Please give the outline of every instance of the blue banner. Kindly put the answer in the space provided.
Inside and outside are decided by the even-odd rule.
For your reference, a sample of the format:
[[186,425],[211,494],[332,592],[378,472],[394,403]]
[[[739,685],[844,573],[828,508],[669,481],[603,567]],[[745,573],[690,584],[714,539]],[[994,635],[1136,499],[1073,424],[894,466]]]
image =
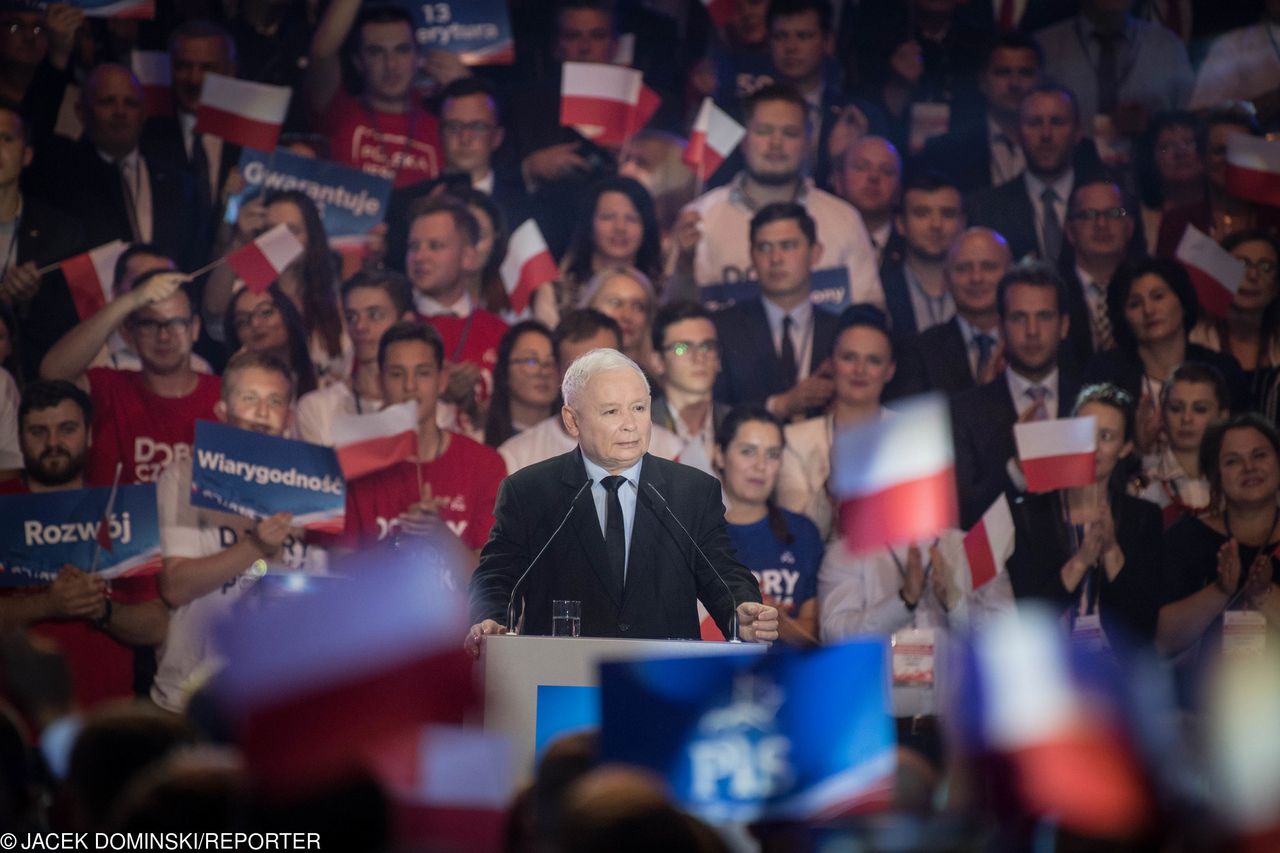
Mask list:
[[416,2],[401,0],[402,5],[413,15],[415,23],[415,38],[423,49],[442,49],[455,54],[467,65],[511,65],[515,59],[514,43],[506,0],[447,0],[443,2]]
[[342,531],[344,521],[346,485],[333,448],[253,432],[210,421],[197,421],[193,451],[192,486],[192,504],[235,513],[257,519],[281,512],[293,513],[295,525],[330,532]]
[[[108,503],[110,487],[0,496],[0,588],[50,584],[67,563],[87,572],[93,564],[100,526]],[[159,530],[154,484],[120,486],[107,527],[112,549],[100,548],[94,573],[108,579],[157,572],[161,566]]]
[[647,767],[665,778],[676,799],[693,813],[715,823],[770,819],[821,819],[888,804],[896,762],[894,729],[890,715],[884,640],[869,638],[805,653],[787,651],[762,657],[731,655],[606,664],[602,666],[602,757],[605,762],[617,761]]
[[[814,270],[811,274],[811,301],[818,307],[836,314],[841,313],[850,303],[850,293],[848,271],[845,266]],[[750,279],[701,286],[698,290],[700,302],[712,310],[721,309],[737,302],[760,297],[759,280]]]
[[306,157],[278,149],[272,154],[246,148],[242,150],[238,167],[246,187],[228,200],[226,218],[227,223],[235,223],[242,203],[265,192],[295,190],[303,192],[317,204],[328,237],[336,244],[362,237],[374,226],[383,221],[392,187],[390,180],[329,161]]

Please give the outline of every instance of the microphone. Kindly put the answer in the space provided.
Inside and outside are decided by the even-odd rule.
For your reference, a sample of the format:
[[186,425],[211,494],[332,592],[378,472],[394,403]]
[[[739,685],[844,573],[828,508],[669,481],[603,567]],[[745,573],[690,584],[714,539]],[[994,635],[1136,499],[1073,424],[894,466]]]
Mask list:
[[574,496],[567,511],[553,532],[513,586],[506,611],[507,617],[507,630],[510,634],[515,632],[515,619],[514,606],[516,593],[520,585],[527,577],[532,569],[567,522],[573,512],[582,493],[593,484],[593,480],[588,478]]
[[733,606],[731,620],[731,643],[740,643],[737,607],[737,601],[731,589],[714,563],[710,561],[697,542],[671,508],[667,500],[652,483],[646,481],[646,485],[661,502],[664,507],[697,552],[711,569],[729,595]]

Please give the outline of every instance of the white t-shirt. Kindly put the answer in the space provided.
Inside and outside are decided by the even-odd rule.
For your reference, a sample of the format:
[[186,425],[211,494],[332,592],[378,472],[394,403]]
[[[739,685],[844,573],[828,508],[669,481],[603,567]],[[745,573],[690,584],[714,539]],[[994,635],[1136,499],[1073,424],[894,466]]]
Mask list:
[[[498,451],[506,464],[509,475],[523,468],[568,452],[577,447],[577,441],[562,429],[559,413],[550,417],[510,438],[499,447]],[[683,451],[683,442],[668,430],[655,424],[652,428],[649,452],[664,459],[673,460]]]
[[295,427],[300,440],[329,447],[333,444],[332,431],[334,419],[339,415],[354,415],[360,412],[371,414],[381,410],[382,401],[362,399],[358,408],[355,394],[346,383],[335,383],[303,395],[296,404]]
[[[213,631],[215,624],[233,611],[236,604],[257,581],[246,566],[242,573],[219,589],[171,611],[168,635],[158,651],[158,666],[150,697],[162,708],[178,713],[183,711],[192,692],[223,664],[214,646]],[[157,482],[157,498],[162,553],[164,557],[198,558],[212,556],[235,544],[255,523],[244,516],[191,506],[192,460],[183,458],[166,467]],[[311,574],[324,574],[327,558],[323,549],[306,544],[302,528],[295,528],[285,542],[281,557],[269,564],[269,570],[301,571]]]

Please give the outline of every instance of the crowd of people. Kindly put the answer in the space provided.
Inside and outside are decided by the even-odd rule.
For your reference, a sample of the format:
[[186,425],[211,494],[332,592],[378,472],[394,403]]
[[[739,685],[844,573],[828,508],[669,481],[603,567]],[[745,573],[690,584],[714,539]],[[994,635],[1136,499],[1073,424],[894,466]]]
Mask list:
[[[144,826],[152,800],[118,800],[82,773],[128,750],[148,759],[198,739],[184,715],[222,664],[212,631],[268,571],[339,575],[344,560],[428,541],[449,552],[441,584],[464,591],[489,539],[503,478],[578,446],[573,405],[560,394],[569,366],[592,350],[615,349],[642,370],[651,393],[649,452],[718,479],[730,543],[780,617],[779,643],[804,649],[863,634],[936,633],[1036,601],[1061,615],[1065,632],[1130,656],[1158,655],[1174,668],[1182,707],[1198,711],[1205,671],[1247,631],[1280,636],[1280,209],[1235,194],[1227,177],[1229,139],[1280,128],[1280,2],[1211,4],[1181,0],[792,0],[510,1],[515,64],[466,66],[456,54],[423,44],[410,6],[345,0],[157,1],[155,19],[89,18],[76,5],[0,0],[0,494],[7,495],[155,483],[163,570],[106,583],[86,566],[67,565],[49,585],[0,589],[0,625],[55,644],[66,688],[12,684],[34,652],[11,639],[0,736],[37,749],[48,780],[73,779],[76,827]],[[336,420],[416,402],[418,446],[412,459],[348,482],[344,531],[310,532],[283,513],[256,520],[192,504],[192,445],[198,420],[332,447]],[[843,540],[832,449],[841,430],[896,416],[894,402],[929,391],[949,398],[959,519],[935,539],[855,554]],[[357,250],[330,244],[319,205],[304,191],[270,191],[242,202],[241,147],[198,129],[196,114],[209,73],[293,88],[280,148],[359,169],[393,182],[386,218]],[[562,62],[633,64],[662,102],[648,125],[614,146],[559,121]],[[1018,423],[1092,415],[1097,445],[1094,484],[1046,494],[1028,493],[1013,434]],[[1245,267],[1225,314],[1211,314],[1178,252],[1188,228],[1205,234]],[[941,773],[946,753],[931,720],[947,714],[943,692],[895,681],[892,701],[901,739]],[[1005,574],[975,589],[962,536],[1005,494],[1017,537]],[[247,287],[220,258],[283,223],[304,249],[266,290]],[[519,305],[502,270],[512,232],[534,220],[560,270]],[[683,158],[704,97],[742,124],[742,142],[716,169]],[[84,313],[59,262],[115,240],[124,242],[98,310]],[[173,111],[152,113],[129,59],[135,50],[168,51]],[[0,824],[47,826],[50,816],[0,772]],[[199,771],[228,786],[235,775],[209,757],[171,775]],[[681,825],[670,842],[712,850],[700,827]],[[701,635],[725,638],[734,628],[711,606]],[[100,708],[75,742],[65,720]],[[526,793],[522,846],[539,834]],[[656,816],[673,807],[633,779]],[[110,703],[128,698],[156,707],[126,712]]]

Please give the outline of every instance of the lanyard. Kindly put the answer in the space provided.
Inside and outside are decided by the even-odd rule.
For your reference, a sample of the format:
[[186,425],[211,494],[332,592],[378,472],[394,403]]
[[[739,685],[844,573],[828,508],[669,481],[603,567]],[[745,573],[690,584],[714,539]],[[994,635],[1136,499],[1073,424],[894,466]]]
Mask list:
[[[1260,545],[1258,553],[1255,557],[1265,554],[1270,545],[1278,525],[1280,525],[1280,506],[1275,511],[1269,532]],[[1231,609],[1243,592],[1248,570],[1241,564],[1241,573],[1238,583],[1239,588],[1232,596],[1224,610]],[[1230,524],[1228,511],[1224,509],[1223,514],[1223,519],[1225,531],[1229,540],[1234,538]],[[1275,557],[1275,551],[1271,556]]]
[[3,264],[0,268],[0,281],[4,278],[11,266],[16,263],[19,242],[22,231],[22,219],[24,211],[24,205],[21,196],[19,196],[19,205],[16,217],[13,222],[13,232]]
[[[901,580],[905,582],[907,569],[892,547],[886,549],[897,567]],[[924,574],[925,582],[921,597],[921,602],[929,590],[928,579],[933,568],[932,558],[924,565]],[[917,627],[917,622],[920,602],[917,602],[917,608],[911,612],[913,628]],[[930,550],[937,545],[941,538],[935,538]]]

